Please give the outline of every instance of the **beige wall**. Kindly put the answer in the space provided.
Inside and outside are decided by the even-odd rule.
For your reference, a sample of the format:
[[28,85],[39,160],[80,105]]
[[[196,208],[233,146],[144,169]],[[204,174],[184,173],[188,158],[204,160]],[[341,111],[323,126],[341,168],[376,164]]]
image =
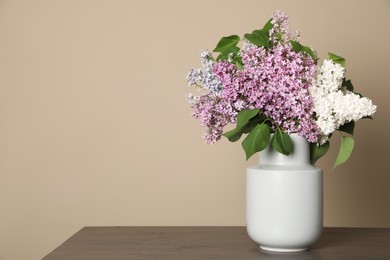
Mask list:
[[241,35],[263,25],[274,9],[282,9],[290,15],[292,28],[302,30],[302,41],[315,47],[322,58],[329,50],[348,59],[348,74],[359,91],[373,99],[379,108],[374,120],[359,122],[356,132],[357,147],[349,163],[334,171],[330,171],[337,147],[319,164],[325,171],[324,186],[325,226],[349,226],[390,227],[390,206],[389,136],[390,88],[389,83],[390,1],[173,1],[0,1],[0,260],[23,260],[40,259],[83,226],[124,225],[245,225],[245,167],[255,163],[255,158],[246,163],[240,144],[230,144],[225,140],[213,146],[205,145],[200,136],[203,130],[191,116],[183,95],[193,90],[186,87],[185,76],[189,68],[199,66],[198,53],[205,48],[213,49],[220,37],[236,33]]

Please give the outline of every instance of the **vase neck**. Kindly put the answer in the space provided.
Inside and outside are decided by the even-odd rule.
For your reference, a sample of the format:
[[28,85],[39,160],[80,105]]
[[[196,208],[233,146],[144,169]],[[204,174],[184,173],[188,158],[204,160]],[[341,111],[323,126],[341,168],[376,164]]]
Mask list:
[[260,159],[260,164],[263,165],[303,165],[310,164],[310,149],[308,141],[303,137],[302,137],[297,134],[290,134],[292,141],[293,145],[293,149],[290,155],[286,156],[278,152],[271,147],[271,144],[264,150],[259,153]]

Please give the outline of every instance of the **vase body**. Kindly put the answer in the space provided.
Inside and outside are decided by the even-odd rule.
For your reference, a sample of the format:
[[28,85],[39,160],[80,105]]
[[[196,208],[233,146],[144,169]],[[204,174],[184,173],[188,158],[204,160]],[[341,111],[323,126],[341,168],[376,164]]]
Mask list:
[[247,169],[247,231],[251,239],[257,243],[263,250],[282,252],[295,252],[307,250],[321,235],[323,224],[322,170],[311,165],[310,158],[309,144],[305,138],[292,133],[293,151],[288,157],[272,149],[270,145],[260,153],[260,164]]

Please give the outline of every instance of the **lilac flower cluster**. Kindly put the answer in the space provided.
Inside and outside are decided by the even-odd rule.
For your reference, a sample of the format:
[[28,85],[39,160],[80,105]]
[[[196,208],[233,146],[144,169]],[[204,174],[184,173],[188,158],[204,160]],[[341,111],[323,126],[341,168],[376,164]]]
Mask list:
[[212,144],[219,140],[223,132],[223,127],[228,124],[236,122],[237,115],[237,111],[232,107],[230,103],[223,99],[215,95],[206,94],[197,98],[196,102],[192,103],[193,113],[194,118],[200,119],[201,125],[208,128],[204,134],[204,138],[207,143]]
[[187,81],[189,85],[197,85],[203,92],[203,94],[199,96],[194,96],[191,94],[187,95],[187,99],[193,110],[193,116],[200,120],[201,125],[207,128],[206,132],[204,134],[204,138],[207,143],[212,144],[219,140],[223,132],[223,128],[228,124],[232,124],[236,122],[238,111],[232,107],[230,103],[221,98],[222,88],[222,83],[213,71],[214,67],[216,63],[212,60],[211,54],[207,51],[203,51],[200,55],[202,65],[202,69],[191,69],[187,76]]
[[270,30],[269,33],[271,43],[274,45],[278,43],[286,43],[290,40],[291,36],[289,25],[289,22],[287,14],[279,10],[275,10],[272,15],[271,22],[273,26]]
[[200,56],[202,65],[202,69],[191,69],[188,74],[186,78],[189,86],[195,85],[201,88],[206,91],[209,91],[213,93],[217,93],[222,90],[222,84],[213,72],[213,67],[215,62],[214,62],[210,53],[206,50],[201,52]]
[[[345,59],[331,52],[321,66],[317,65],[318,58],[315,51],[299,42],[300,32],[290,33],[288,16],[280,11],[276,11],[262,29],[257,29],[241,38],[237,35],[222,37],[214,50],[218,55],[216,59],[207,51],[200,53],[202,68],[190,70],[187,76],[189,86],[197,86],[203,93],[197,96],[189,94],[187,99],[193,110],[193,116],[200,120],[201,125],[207,129],[204,134],[204,138],[207,143],[212,144],[219,140],[223,134],[228,140],[234,142],[246,134],[242,144],[247,159],[269,145],[282,154],[289,155],[292,150],[290,134],[296,133],[315,145],[310,146],[312,164],[328,150],[330,137],[336,129],[352,136],[355,121],[367,117],[371,118],[376,111],[376,107],[371,100],[355,92],[352,83],[345,76]],[[351,154],[354,142],[352,137],[343,135],[340,150],[334,168],[346,161]],[[226,125],[237,123],[236,128],[222,134]],[[270,133],[274,133],[270,143]]]
[[353,121],[357,121],[363,117],[372,116],[376,112],[377,106],[373,104],[369,98],[360,96],[360,95],[346,89],[343,85],[343,81],[345,78],[345,68],[331,60],[324,60],[321,66],[317,67],[317,76],[315,82],[310,86],[309,90],[314,101],[314,109],[316,116],[316,122],[320,133],[319,142],[321,145],[327,142],[334,131],[346,123]]
[[315,73],[316,65],[310,56],[305,56],[301,53],[297,53],[293,51],[290,45],[285,45],[279,44],[270,51],[266,51],[263,47],[254,47],[242,50],[241,54],[244,65],[244,70],[237,70],[234,64],[223,61],[218,62],[214,67],[214,72],[219,78],[223,84],[222,99],[226,100],[236,108],[246,109],[260,108],[262,113],[269,117],[271,120],[274,131],[278,127],[289,133],[297,133],[305,137],[311,142],[316,142],[318,134],[315,122],[312,120],[313,108],[313,102],[308,89],[314,77]]
[[262,114],[268,116],[274,130],[279,128],[288,133],[297,133],[305,137],[311,142],[316,142],[318,137],[318,131],[315,123],[312,118],[313,110],[313,101],[308,90],[309,85],[313,80],[316,68],[316,63],[309,55],[305,55],[300,52],[294,52],[289,42],[291,35],[288,26],[288,17],[284,12],[276,11],[271,18],[272,27],[269,31],[271,48],[258,47],[246,41],[239,54],[243,62],[243,70],[238,69],[232,61],[232,56],[227,60],[217,62],[213,60],[211,54],[206,51],[201,53],[202,69],[192,69],[187,76],[188,85],[195,85],[203,89],[204,94],[197,97],[189,95],[188,99],[193,110],[193,116],[200,120],[202,126],[207,128],[204,137],[207,143],[214,143],[221,138],[224,126],[236,122],[238,112],[245,109],[260,108]]

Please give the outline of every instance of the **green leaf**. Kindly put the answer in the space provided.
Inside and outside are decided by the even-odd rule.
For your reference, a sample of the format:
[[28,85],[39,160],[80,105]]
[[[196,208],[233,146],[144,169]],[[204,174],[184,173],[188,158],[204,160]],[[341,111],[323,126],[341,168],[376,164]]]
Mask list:
[[326,154],[329,149],[331,143],[327,142],[322,145],[318,145],[317,143],[311,143],[310,146],[310,160],[312,165],[314,165],[318,159],[319,159],[324,155]]
[[262,121],[258,121],[251,119],[250,122],[240,129],[240,131],[244,134],[250,133],[258,124],[262,123]]
[[236,67],[240,70],[243,70],[244,68],[242,64],[237,61],[235,61],[235,62]]
[[348,137],[344,136],[342,138],[341,145],[337,158],[333,167],[333,169],[342,164],[348,160],[352,152],[354,147],[354,143],[355,143],[352,137]]
[[304,52],[311,56],[311,57],[314,61],[316,60],[316,56],[313,51],[312,51],[310,47],[301,45],[300,43],[296,41],[290,40],[290,42],[294,51],[298,53],[299,52]]
[[244,69],[243,64],[242,58],[240,56],[236,55],[234,57],[234,62],[236,66],[239,70],[243,70]]
[[254,117],[259,114],[260,110],[261,109],[256,109],[248,110],[250,109],[246,109],[239,112],[237,118],[237,129],[240,129],[248,123],[250,119]]
[[252,131],[252,129],[256,127],[257,125],[265,122],[267,118],[265,115],[260,115],[260,114],[256,116],[250,119],[250,120],[245,126],[241,128],[242,133],[248,133]]
[[244,37],[249,41],[257,46],[263,46],[267,48],[269,48],[269,38],[268,34],[261,30],[255,30],[250,34],[245,34]]
[[265,25],[264,26],[262,30],[262,31],[268,35],[269,35],[270,28],[271,30],[273,26],[272,22],[271,24],[272,19],[273,18],[269,19]]
[[240,128],[236,128],[227,132],[223,134],[230,142],[234,142],[240,139],[242,135],[250,132],[259,124],[264,122],[267,118],[265,115],[259,115],[260,114],[257,115],[249,120],[250,121]]
[[272,147],[277,151],[285,155],[289,155],[292,151],[293,146],[292,145],[292,141],[290,136],[286,133],[278,128],[275,132],[275,133],[272,139]]
[[242,146],[246,154],[246,158],[247,160],[254,154],[265,149],[268,145],[270,140],[270,129],[268,125],[264,123],[260,124],[258,124],[247,136],[242,142]]
[[298,52],[303,51],[303,44],[302,46],[299,42],[292,40],[290,40],[290,42],[294,51],[294,52]]
[[347,90],[352,91],[354,90],[352,89],[354,89],[352,84],[351,81],[352,80],[346,80],[344,79],[342,83],[342,86],[346,87]]
[[354,131],[355,123],[354,121],[350,121],[350,122],[344,124],[340,126],[338,130],[341,131],[342,131],[351,135],[353,135]]
[[337,55],[332,53],[328,53],[328,58],[332,60],[334,62],[339,64],[344,67],[346,66],[346,60],[343,58]]
[[227,132],[223,133],[223,137],[224,135],[230,142],[234,142],[239,140],[241,137],[243,133],[241,130],[242,129],[235,129],[237,128],[234,129]]
[[316,60],[316,56],[313,51],[312,51],[310,47],[304,46],[304,51],[309,54],[314,61]]
[[227,60],[229,57],[229,53],[220,53],[216,59],[218,61],[223,60]]
[[232,36],[223,37],[218,43],[216,47],[213,51],[227,54],[230,53],[238,53],[239,49],[236,45],[237,45],[240,40],[240,37],[236,35],[230,35]]

